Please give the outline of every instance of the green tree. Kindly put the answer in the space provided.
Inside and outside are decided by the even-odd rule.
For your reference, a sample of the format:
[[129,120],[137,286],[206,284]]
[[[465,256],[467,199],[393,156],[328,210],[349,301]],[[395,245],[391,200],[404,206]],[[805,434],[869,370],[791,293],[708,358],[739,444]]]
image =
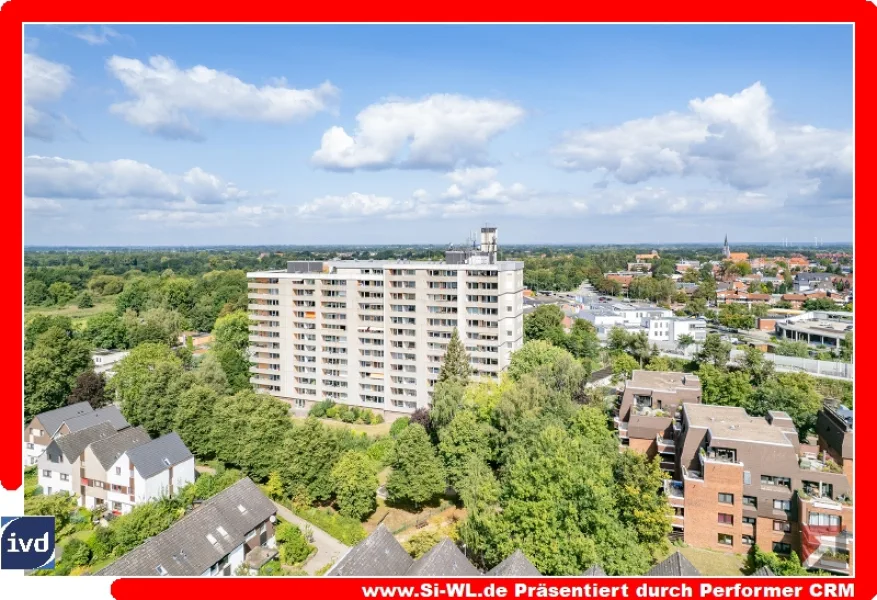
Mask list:
[[74,298],[75,294],[73,287],[68,282],[55,282],[50,285],[48,289],[48,295],[56,305],[64,305]]
[[147,308],[152,294],[157,282],[143,277],[137,277],[128,281],[125,285],[123,291],[116,297],[116,310],[117,314],[122,315],[129,310],[139,313]]
[[84,291],[80,293],[77,299],[77,307],[81,309],[90,308],[94,306],[94,301],[92,295],[88,291]]
[[810,349],[806,342],[789,340],[785,339],[781,339],[774,345],[774,353],[778,355],[805,358],[809,357],[810,353]]
[[93,293],[97,295],[104,296],[114,295],[120,293],[124,286],[124,279],[118,276],[106,275],[100,275],[92,277],[88,284],[88,289]]
[[31,349],[25,351],[24,362],[24,420],[28,422],[37,414],[64,406],[80,374],[93,368],[90,352],[84,342],[72,338],[68,332],[58,327],[51,327],[37,336]]
[[586,320],[582,319],[574,319],[570,332],[566,339],[565,347],[573,356],[582,361],[587,368],[589,374],[593,370],[593,366],[598,359],[600,354],[600,344],[596,330],[592,324]]
[[529,314],[524,316],[524,335],[525,341],[536,340],[543,340],[558,346],[563,346],[566,339],[563,324],[564,314],[557,305],[549,304],[544,304],[537,307]]
[[192,453],[200,457],[210,457],[214,455],[213,437],[214,409],[220,396],[215,389],[205,384],[196,384],[180,394],[174,411],[173,430],[178,433],[183,441]]
[[82,335],[83,339],[89,342],[93,348],[112,349],[124,349],[129,347],[127,341],[127,331],[124,323],[117,315],[111,312],[105,312],[89,317]]
[[612,369],[613,375],[612,380],[615,383],[631,379],[634,371],[640,366],[634,358],[627,354],[618,354],[612,358]]
[[183,373],[183,367],[181,361],[169,347],[160,343],[149,342],[136,347],[115,367],[116,374],[108,382],[109,389],[114,393],[127,420],[133,425],[142,425],[152,435],[161,435],[171,430],[174,422],[177,399],[174,392]]
[[226,374],[229,384],[233,390],[244,390],[250,387],[249,380],[250,376],[249,371],[250,361],[247,353],[249,344],[249,317],[245,311],[236,311],[217,319],[213,330],[214,340],[212,351],[222,366]]
[[167,308],[187,315],[194,305],[193,294],[194,285],[192,280],[187,278],[173,277],[163,280],[159,288],[159,292],[162,304]]
[[748,373],[754,386],[759,386],[773,376],[775,366],[773,362],[765,359],[763,353],[755,347],[747,347],[744,351],[744,357],[741,366],[746,373]]
[[852,332],[847,332],[844,338],[841,342],[841,347],[840,356],[841,360],[848,362],[852,362],[854,357],[853,350],[854,338]]
[[627,525],[636,532],[638,542],[648,548],[654,557],[667,547],[667,536],[672,530],[672,511],[665,496],[656,492],[663,486],[664,475],[658,463],[637,452],[628,450],[621,453],[614,469],[617,508],[622,524]]
[[282,500],[286,496],[282,479],[278,471],[274,471],[269,474],[267,483],[265,484],[263,488],[266,495],[273,500],[277,501]]
[[789,414],[798,430],[799,436],[802,441],[806,440],[807,435],[815,430],[817,413],[821,409],[823,404],[821,395],[817,392],[814,380],[811,376],[803,373],[778,373],[758,388],[753,395],[749,412],[755,415],[766,415],[768,411],[784,411]]
[[751,548],[747,556],[747,572],[750,574],[754,573],[759,569],[765,567],[769,568],[776,576],[805,576],[810,574],[802,564],[796,553],[793,552],[788,558],[781,557],[772,552],[763,552],[758,545],[754,544]]
[[465,383],[457,378],[451,378],[444,381],[437,382],[434,388],[430,412],[431,421],[434,427],[439,430],[449,424],[453,419],[458,410],[462,407],[465,388]]
[[720,369],[725,370],[729,361],[732,348],[730,344],[722,340],[720,335],[716,333],[709,333],[706,337],[705,341],[699,352],[697,353],[696,360],[702,363],[709,363]]
[[454,488],[465,474],[468,461],[472,456],[482,462],[490,461],[492,457],[491,448],[491,430],[488,424],[477,420],[475,412],[471,410],[459,411],[447,427],[439,431],[439,452],[443,460],[449,484]]
[[755,327],[755,319],[753,315],[745,305],[731,303],[727,303],[720,306],[718,318],[720,324],[726,327],[738,329],[750,329]]
[[175,344],[183,327],[183,319],[178,312],[164,308],[150,308],[137,313],[130,309],[123,315],[122,322],[125,327],[127,340],[130,347],[134,347],[147,342],[155,342],[170,345]]
[[677,342],[678,346],[684,351],[687,348],[695,343],[695,340],[693,336],[689,334],[683,334],[679,336]]
[[746,373],[737,371],[727,372],[709,363],[699,365],[698,376],[701,382],[704,403],[747,408],[751,407],[751,398],[753,390],[750,380],[750,376]]
[[544,340],[535,340],[527,342],[519,349],[512,354],[508,370],[508,376],[515,380],[520,379],[523,375],[533,373],[540,367],[552,364],[562,356],[569,355],[567,351]]
[[[820,298],[811,298],[805,301],[802,308],[806,311],[835,311],[840,310],[838,306],[832,299],[825,297]],[[50,289],[50,295],[51,293],[51,287]]]
[[331,471],[331,476],[335,485],[335,495],[339,511],[342,515],[360,520],[364,520],[376,510],[376,492],[379,485],[377,474],[377,466],[364,451],[348,451],[342,455]]
[[398,436],[391,472],[386,485],[389,499],[394,502],[406,502],[418,507],[422,504],[428,502],[445,491],[446,485],[444,468],[433,447],[426,431],[422,426],[411,424]]
[[282,522],[275,531],[275,538],[278,547],[281,562],[286,565],[296,565],[301,563],[307,559],[313,551],[313,547],[309,544],[301,530],[296,526],[288,522]]
[[44,282],[36,280],[26,282],[24,289],[24,304],[26,305],[35,306],[44,304],[49,297],[48,288]]
[[85,370],[77,377],[76,382],[70,394],[67,398],[67,404],[71,405],[83,402],[87,402],[95,409],[102,407],[109,403],[109,399],[106,390],[106,381],[104,375],[95,373],[93,370]]
[[25,498],[24,507],[24,514],[31,516],[50,516],[54,517],[55,532],[56,534],[66,527],[70,523],[71,517],[76,508],[76,500],[66,492],[59,492],[59,493],[48,495],[37,495]]
[[469,358],[456,328],[454,328],[446,350],[443,359],[438,378],[438,382],[443,382],[453,378],[463,382],[467,382],[471,373],[471,368],[469,362]]
[[646,366],[646,370],[651,371],[664,371],[664,372],[672,370],[670,362],[667,358],[660,356],[655,356],[651,358]]
[[456,490],[467,511],[467,517],[458,530],[460,541],[478,554],[479,562],[483,562],[483,553],[491,539],[502,489],[498,481],[488,465],[474,457],[469,457],[464,474],[457,483]]

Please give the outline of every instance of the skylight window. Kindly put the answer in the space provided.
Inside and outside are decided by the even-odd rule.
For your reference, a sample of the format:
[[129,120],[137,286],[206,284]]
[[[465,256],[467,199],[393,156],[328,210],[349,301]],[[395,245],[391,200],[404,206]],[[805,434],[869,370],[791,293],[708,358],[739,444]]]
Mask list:
[[167,458],[163,458],[163,461],[166,466],[171,466],[171,461]]
[[164,576],[168,575],[168,571],[161,565],[158,565],[156,568],[157,573],[162,576]]
[[211,534],[207,534],[206,536],[208,540],[212,544],[216,545],[218,542],[216,538]]
[[244,506],[239,504],[238,506],[238,510],[243,514],[247,514],[247,510]]
[[228,534],[224,528],[218,525],[217,530],[222,536],[227,537],[228,537]]

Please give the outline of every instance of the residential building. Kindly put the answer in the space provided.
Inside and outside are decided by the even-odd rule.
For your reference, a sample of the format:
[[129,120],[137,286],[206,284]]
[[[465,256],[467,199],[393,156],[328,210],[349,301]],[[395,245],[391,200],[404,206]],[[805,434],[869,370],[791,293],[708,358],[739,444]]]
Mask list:
[[[748,415],[743,408],[683,402],[681,414],[672,427],[675,469],[673,479],[665,481],[665,493],[675,512],[673,525],[689,546],[743,553],[756,543],[763,549],[786,555],[796,552],[806,566],[849,575],[853,517],[850,480],[834,456],[846,461],[852,450],[852,416],[824,409],[818,420],[822,428],[818,447],[802,444],[792,419],[782,411],[771,411],[763,418]],[[835,561],[844,553],[848,558],[842,565],[827,564],[821,559],[826,553]]]
[[649,262],[634,262],[630,263],[627,263],[627,272],[633,272],[633,271],[645,273],[650,272],[653,265]]
[[111,485],[108,479],[107,471],[119,456],[131,449],[150,440],[148,433],[141,427],[132,427],[91,443],[82,451],[79,465],[78,490],[78,496],[77,500],[80,506],[91,509],[101,506],[106,507],[108,491]]
[[84,451],[91,443],[114,436],[117,432],[110,422],[106,421],[82,430],[52,439],[48,443],[45,450],[38,458],[38,483],[45,494],[64,492],[74,495],[80,490],[77,485],[81,472],[81,463]]
[[392,419],[429,405],[451,332],[456,328],[468,352],[474,375],[495,378],[509,366],[511,353],[523,345],[523,262],[497,260],[497,229],[487,226],[481,230],[480,246],[446,251],[445,261],[291,261],[286,270],[249,273],[249,310],[253,324],[250,331],[251,380],[256,390],[274,395],[303,410],[322,400],[370,408]]
[[700,261],[683,260],[675,264],[675,271],[678,273],[683,274],[688,271],[693,270],[698,270],[700,267]]
[[162,497],[173,496],[179,489],[195,481],[195,462],[194,457],[177,433],[173,432],[133,447],[118,455],[106,469],[107,497],[107,504],[114,513],[123,514],[129,512],[135,505]]
[[592,305],[578,312],[577,318],[587,320],[594,325],[599,339],[606,340],[610,331],[617,326],[631,332],[647,331],[650,341],[676,342],[683,335],[692,335],[696,341],[703,341],[706,336],[706,320],[676,317],[671,310],[644,303],[614,303]]
[[121,577],[176,576],[228,576],[236,574],[241,567],[253,574],[257,573],[259,568],[276,555],[275,527],[276,507],[249,478],[244,478],[195,508],[163,532],[149,539],[100,571],[95,575]]
[[[757,304],[769,304],[772,300],[772,294],[756,293],[750,293],[737,289],[730,289],[716,292],[716,301],[717,305],[728,303],[732,303],[748,305]],[[745,289],[745,284],[741,287]]]
[[660,258],[659,254],[657,250],[653,250],[647,254],[636,254],[634,259],[638,262],[651,260],[655,260]]
[[[380,524],[374,532],[367,538],[352,548],[333,565],[325,575],[333,577],[365,577],[372,576],[395,577],[459,577],[478,576],[483,575],[466,557],[453,541],[446,537],[417,560],[411,558],[385,525]],[[486,574],[490,576],[521,577],[541,575],[521,551],[517,550]]]
[[124,417],[118,407],[114,405],[109,405],[94,410],[83,415],[69,419],[63,422],[56,432],[54,436],[60,436],[82,430],[102,422],[109,422],[117,431],[121,431],[130,426],[128,422]]
[[696,375],[683,373],[635,370],[619,396],[614,419],[622,445],[646,454],[652,459],[660,454],[663,468],[671,473],[675,468],[674,428],[683,403],[700,403],[702,399],[701,382]]
[[853,329],[853,313],[840,311],[811,311],[777,320],[775,326],[775,333],[778,338],[797,341],[803,341],[815,346],[824,345],[839,348],[844,340],[847,333],[851,333]]
[[94,411],[88,402],[82,402],[37,414],[25,428],[24,435],[24,467],[35,464],[38,458],[44,451],[66,420],[84,415]]
[[115,365],[130,353],[126,350],[114,350],[100,349],[92,352],[91,355],[94,366],[94,371],[99,374],[103,373],[108,378],[114,374]]
[[820,289],[834,289],[833,282],[835,275],[828,273],[822,273],[802,272],[795,275],[793,281],[793,290],[800,293]]
[[649,341],[678,342],[681,336],[686,335],[691,336],[697,344],[705,341],[707,332],[707,321],[703,318],[687,318],[674,316],[670,317],[644,318],[643,325],[648,331]]

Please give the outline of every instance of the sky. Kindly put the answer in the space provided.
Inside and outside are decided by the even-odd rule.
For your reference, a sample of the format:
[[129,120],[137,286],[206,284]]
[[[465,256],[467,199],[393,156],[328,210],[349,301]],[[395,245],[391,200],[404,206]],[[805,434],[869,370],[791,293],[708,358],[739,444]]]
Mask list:
[[648,243],[729,242],[852,241],[853,95],[852,25],[456,25],[96,25],[26,26],[24,46],[24,221],[26,245],[455,244],[486,223],[499,227],[499,243]]

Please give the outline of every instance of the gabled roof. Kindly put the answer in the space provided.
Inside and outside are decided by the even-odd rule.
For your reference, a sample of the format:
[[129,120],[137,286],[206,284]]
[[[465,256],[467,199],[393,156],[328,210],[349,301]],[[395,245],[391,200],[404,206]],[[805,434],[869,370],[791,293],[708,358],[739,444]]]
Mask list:
[[107,421],[118,431],[128,427],[130,425],[116,406],[110,405],[93,411],[80,416],[68,419],[64,421],[69,429],[69,434],[102,422]]
[[513,554],[497,565],[486,574],[489,576],[521,577],[540,576],[542,575],[520,550],[516,550]]
[[677,551],[666,559],[654,566],[651,570],[646,573],[646,576],[659,577],[701,576],[700,572],[696,569],[684,555]]
[[110,468],[122,454],[140,445],[145,444],[151,440],[146,430],[140,427],[126,429],[111,436],[91,444],[91,450],[105,470]]
[[94,411],[88,402],[81,402],[72,405],[68,405],[60,408],[38,414],[34,417],[39,420],[44,430],[49,435],[54,435],[57,431],[66,420],[72,419]]
[[771,577],[776,576],[770,568],[765,565],[754,572],[751,576],[760,577]]
[[445,538],[415,562],[405,576],[418,577],[454,577],[477,576],[482,575],[469,561],[450,538]]
[[74,462],[89,445],[114,435],[117,433],[115,429],[109,422],[105,421],[74,433],[62,436],[52,442],[57,445],[65,457],[70,463]]
[[384,525],[380,524],[374,532],[344,555],[326,575],[331,576],[403,576],[412,565],[414,561],[401,545]]
[[103,576],[156,576],[162,574],[173,576],[199,576],[245,541],[246,534],[259,526],[277,512],[275,506],[249,478],[244,478],[218,494],[159,534],[145,542],[95,574]]
[[582,576],[587,577],[603,577],[607,576],[604,570],[599,565],[595,564],[587,568],[582,574]]
[[176,432],[172,432],[161,437],[130,449],[127,453],[129,458],[140,475],[146,479],[186,460],[193,456]]

